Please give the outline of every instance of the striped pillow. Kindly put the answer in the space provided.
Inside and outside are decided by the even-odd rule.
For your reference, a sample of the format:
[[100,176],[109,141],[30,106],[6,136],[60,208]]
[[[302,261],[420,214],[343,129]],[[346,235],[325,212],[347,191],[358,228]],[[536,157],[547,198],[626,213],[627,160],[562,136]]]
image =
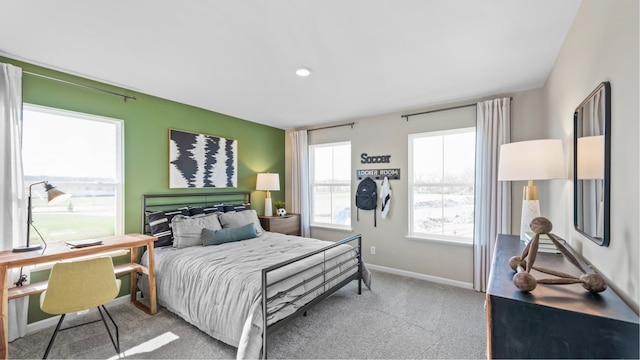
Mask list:
[[154,243],[154,247],[159,247],[172,245],[173,241],[173,235],[171,227],[171,221],[175,215],[184,215],[188,216],[189,212],[188,208],[181,208],[181,209],[152,212],[147,212],[146,214],[151,233],[154,236],[158,238]]
[[250,203],[246,203],[244,204],[234,204],[224,205],[224,212],[240,211],[249,210],[251,209],[251,205]]
[[224,212],[224,205],[222,204],[217,204],[219,205],[214,205],[202,207],[193,207],[189,208],[189,215],[191,216],[203,214],[209,214],[217,212]]

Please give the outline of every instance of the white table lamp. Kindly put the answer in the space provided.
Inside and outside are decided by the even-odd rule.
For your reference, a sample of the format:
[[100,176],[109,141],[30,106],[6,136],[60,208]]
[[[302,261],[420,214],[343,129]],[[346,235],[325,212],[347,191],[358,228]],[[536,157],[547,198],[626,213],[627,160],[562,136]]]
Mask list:
[[579,137],[577,140],[577,178],[581,180],[600,179],[604,179],[604,135],[597,136]]
[[272,205],[272,201],[270,191],[279,191],[280,189],[279,174],[275,173],[260,173],[257,175],[256,190],[266,191],[265,206],[265,216],[273,216]]
[[533,185],[533,180],[564,179],[566,174],[562,141],[558,139],[544,139],[511,143],[501,145],[498,170],[498,181],[528,181],[528,185],[523,188],[523,200],[520,231],[520,240],[526,240],[526,232],[531,231],[529,227],[531,220],[540,216],[540,209],[537,191],[537,187]]
[[604,135],[595,136],[579,137],[577,140],[577,180],[591,180],[600,181],[599,185],[595,185],[599,188],[600,196],[596,218],[596,237],[602,239],[604,230],[604,204],[603,200],[604,192],[602,189],[602,181],[604,178],[604,170],[605,166],[604,161]]

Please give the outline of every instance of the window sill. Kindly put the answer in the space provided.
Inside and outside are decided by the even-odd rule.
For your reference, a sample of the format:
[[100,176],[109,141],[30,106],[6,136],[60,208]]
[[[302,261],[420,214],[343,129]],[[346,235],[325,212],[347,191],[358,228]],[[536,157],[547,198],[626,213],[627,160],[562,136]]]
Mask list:
[[340,227],[328,225],[312,224],[309,226],[312,228],[327,230],[332,230],[346,232],[353,232],[353,229],[350,227]]
[[432,238],[415,236],[410,235],[406,235],[405,238],[409,240],[424,242],[438,243],[440,244],[457,246],[468,247],[472,247],[474,243],[465,241],[448,240]]

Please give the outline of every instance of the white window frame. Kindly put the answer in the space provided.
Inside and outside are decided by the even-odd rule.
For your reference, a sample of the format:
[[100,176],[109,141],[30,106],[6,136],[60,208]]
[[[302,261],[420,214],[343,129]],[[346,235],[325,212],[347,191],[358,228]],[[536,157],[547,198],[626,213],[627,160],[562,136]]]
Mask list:
[[[75,118],[99,122],[104,122],[115,125],[116,131],[116,181],[113,183],[102,183],[99,185],[108,186],[113,186],[115,190],[116,198],[115,208],[116,212],[115,217],[115,235],[123,235],[125,226],[124,221],[124,148],[123,120],[107,117],[73,111],[54,108],[38,105],[23,103],[23,109],[25,110]],[[84,183],[73,183],[73,185],[84,184]],[[93,183],[85,183],[91,185],[96,185]]]
[[[414,183],[414,171],[413,167],[414,159],[413,145],[415,139],[427,137],[452,135],[472,132],[476,132],[476,127],[466,127],[462,128],[409,134],[408,139],[408,217],[408,227],[407,238],[418,240],[426,240],[450,244],[469,245],[473,245],[473,234],[469,237],[452,236],[440,234],[420,233],[413,232],[414,226],[414,210],[413,206],[414,202],[414,187],[419,186],[432,186],[452,185],[456,186],[465,185],[454,183],[450,184],[440,183],[422,183],[418,184]],[[471,184],[474,188],[475,193],[475,181]],[[475,225],[475,215],[474,217],[474,227]]]
[[[309,145],[309,173],[310,179],[309,183],[310,205],[310,226],[336,229],[343,230],[351,230],[351,211],[349,211],[349,225],[338,224],[314,221],[315,216],[314,211],[313,187],[317,185],[314,183],[315,179],[314,169],[315,159],[314,160],[315,153],[313,149],[327,147],[334,147],[347,145],[351,148],[351,141],[343,141],[341,142],[337,142],[317,144]],[[321,184],[321,186],[340,187],[349,187],[349,194],[351,194],[351,172],[351,153],[349,158],[350,168],[348,172],[349,178],[346,183],[333,183],[329,185],[325,184]]]

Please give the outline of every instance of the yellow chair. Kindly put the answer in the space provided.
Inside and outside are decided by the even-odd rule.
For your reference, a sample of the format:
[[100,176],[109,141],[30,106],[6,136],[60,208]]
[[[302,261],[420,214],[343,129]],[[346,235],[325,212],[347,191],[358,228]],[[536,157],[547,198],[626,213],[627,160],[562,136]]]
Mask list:
[[[79,326],[99,321],[94,321],[61,329],[60,328],[66,314],[97,307],[103,322],[116,351],[119,355],[120,351],[118,328],[115,322],[104,306],[108,302],[114,299],[119,292],[121,281],[115,277],[112,259],[108,257],[103,257],[88,260],[56,263],[51,270],[47,290],[41,294],[40,301],[41,310],[47,313],[61,316],[56,328],[51,338],[43,358],[46,359],[58,332]],[[104,310],[115,327],[116,341],[112,336],[102,311]]]

